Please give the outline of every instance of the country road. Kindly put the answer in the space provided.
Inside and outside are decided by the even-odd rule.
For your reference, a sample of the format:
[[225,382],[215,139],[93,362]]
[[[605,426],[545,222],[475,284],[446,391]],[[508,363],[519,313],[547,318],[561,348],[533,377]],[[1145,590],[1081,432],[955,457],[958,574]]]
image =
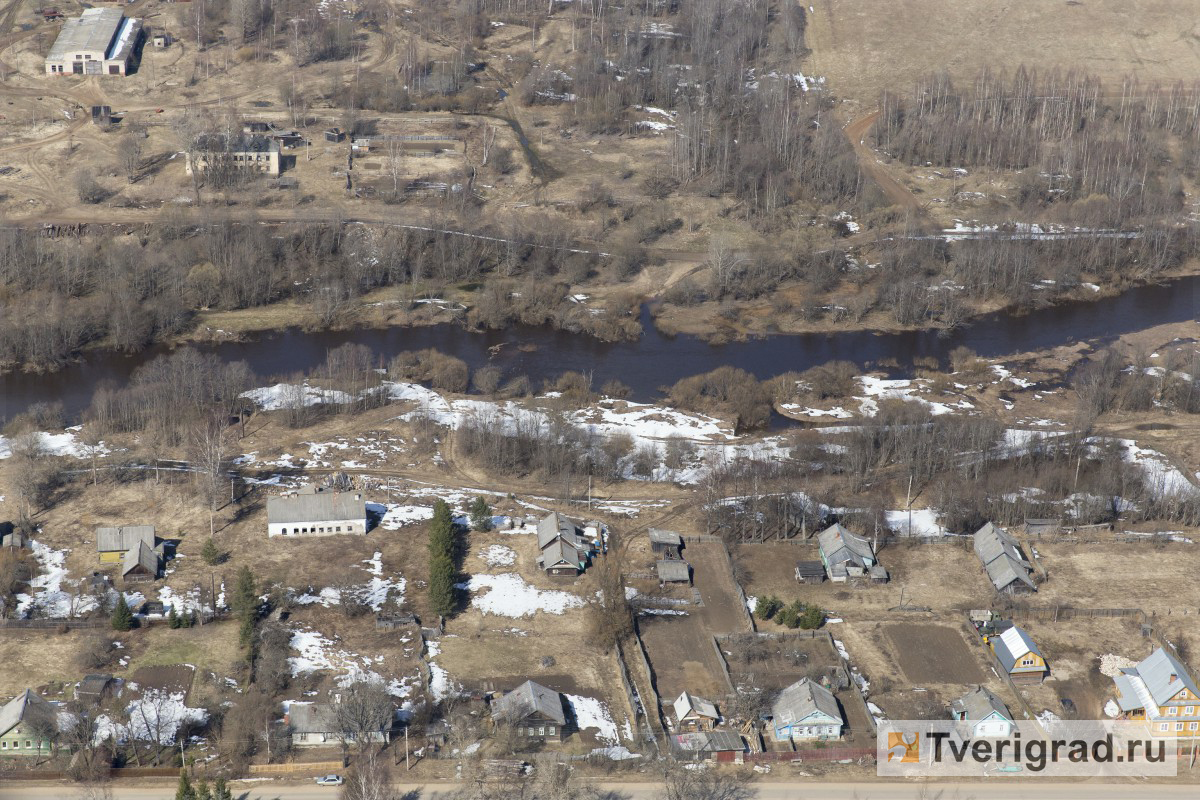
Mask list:
[[[1196,797],[1197,787],[1193,784],[1162,784],[1016,781],[1009,779],[994,779],[989,781],[970,783],[869,782],[859,783],[790,782],[763,782],[756,785],[758,800],[1181,800]],[[336,800],[339,792],[333,788],[318,787],[310,783],[262,783],[233,784],[234,796],[240,800],[279,798],[283,800]],[[78,792],[69,784],[0,786],[0,800],[69,800]],[[600,785],[607,800],[655,800],[660,797],[661,785],[652,783],[608,783]],[[174,783],[155,786],[113,786],[112,800],[169,800],[174,794]],[[404,800],[444,800],[457,786],[444,784],[396,785],[398,796]]]

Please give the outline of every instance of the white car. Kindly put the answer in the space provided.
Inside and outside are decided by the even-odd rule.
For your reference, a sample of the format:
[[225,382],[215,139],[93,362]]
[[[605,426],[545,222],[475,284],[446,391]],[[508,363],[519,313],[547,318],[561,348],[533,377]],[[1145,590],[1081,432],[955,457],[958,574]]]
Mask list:
[[345,782],[341,775],[331,774],[317,778],[316,779],[316,784],[323,786],[340,786]]

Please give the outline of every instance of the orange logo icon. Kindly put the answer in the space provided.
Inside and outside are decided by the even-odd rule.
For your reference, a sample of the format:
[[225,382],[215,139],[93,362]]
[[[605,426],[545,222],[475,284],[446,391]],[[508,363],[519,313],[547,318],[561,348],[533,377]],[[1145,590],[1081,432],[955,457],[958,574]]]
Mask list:
[[918,733],[888,732],[888,743],[887,762],[912,763],[919,763],[920,750]]

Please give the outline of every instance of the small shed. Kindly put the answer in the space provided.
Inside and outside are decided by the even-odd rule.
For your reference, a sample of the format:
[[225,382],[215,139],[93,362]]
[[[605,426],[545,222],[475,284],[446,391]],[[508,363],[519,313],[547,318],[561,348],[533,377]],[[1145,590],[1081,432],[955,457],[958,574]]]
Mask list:
[[14,531],[0,535],[0,548],[14,550],[27,549],[31,548],[31,539],[23,533],[14,530]]
[[686,561],[675,559],[665,559],[657,561],[656,570],[661,583],[691,583],[691,567]]
[[112,119],[112,111],[110,106],[106,105],[93,105],[91,108],[91,119],[93,124],[102,126],[111,124]]
[[648,530],[652,552],[661,558],[678,559],[683,544],[681,536],[676,532],[653,528]]
[[677,732],[696,731],[712,731],[721,719],[715,704],[708,700],[683,692],[672,705],[675,717],[675,728]]
[[415,615],[411,613],[396,612],[398,613],[380,613],[376,615],[376,624],[375,626],[377,630],[394,630],[419,625],[419,621]]
[[796,580],[801,583],[808,584],[817,584],[822,583],[825,579],[825,570],[822,561],[798,561],[795,570]]
[[169,34],[165,33],[157,33],[152,38],[152,46],[157,49],[165,49],[171,44],[172,40]]
[[167,616],[167,607],[162,601],[146,600],[137,610],[138,614],[145,617],[156,617],[160,618]]
[[884,584],[888,582],[889,578],[888,572],[882,565],[876,564],[870,568],[868,572],[871,582],[878,584]]
[[324,138],[326,142],[335,143],[339,143],[343,141],[346,135],[339,128],[335,127],[324,130]]
[[1044,534],[1054,534],[1060,532],[1062,525],[1062,519],[1025,519],[1025,530],[1026,534],[1040,536]]
[[109,674],[87,674],[77,686],[75,692],[76,698],[82,702],[98,704],[105,698],[113,683],[113,676]]
[[243,124],[243,133],[250,134],[263,134],[269,132],[271,129],[269,124],[265,122],[253,121],[248,121]]

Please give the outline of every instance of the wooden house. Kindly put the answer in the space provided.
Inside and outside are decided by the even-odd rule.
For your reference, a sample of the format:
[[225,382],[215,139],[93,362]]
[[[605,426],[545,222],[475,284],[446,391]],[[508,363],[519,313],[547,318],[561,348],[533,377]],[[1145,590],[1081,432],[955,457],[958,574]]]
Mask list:
[[971,737],[980,739],[997,738],[1007,738],[1012,733],[1014,726],[1014,719],[1007,706],[993,693],[980,685],[950,703],[950,715],[953,720],[971,723]]
[[650,528],[648,532],[652,553],[659,558],[674,559],[680,558],[683,543],[680,534],[672,531]]
[[[291,730],[291,740],[294,747],[340,746],[346,743],[354,743],[353,737],[349,738],[340,730],[337,721],[338,708],[336,704],[324,703],[293,702],[289,704],[285,719]],[[393,714],[389,713],[379,727],[365,734],[371,743],[386,744],[389,739]]]
[[1049,671],[1048,664],[1036,645],[1026,632],[1017,626],[1013,626],[998,636],[989,638],[989,643],[997,659],[1008,674],[1014,683],[1041,683]]
[[567,720],[561,694],[531,680],[524,683],[492,702],[492,717],[494,721],[513,725],[520,736],[530,739],[559,742],[564,739]]
[[836,582],[844,582],[850,577],[866,577],[868,570],[877,563],[872,543],[865,537],[850,531],[839,524],[835,524],[818,534],[818,547],[822,562],[831,581]]
[[974,550],[996,591],[1007,594],[1025,594],[1035,592],[1036,588],[1031,576],[1031,564],[1025,558],[1017,541],[1008,533],[991,523],[987,523],[973,535]]
[[0,708],[0,758],[7,756],[23,757],[48,755],[52,749],[52,742],[46,734],[52,727],[57,725],[57,711],[54,706],[31,690],[27,689]]
[[836,699],[828,689],[806,677],[782,690],[771,709],[772,734],[775,741],[820,740],[841,738],[844,720]]
[[112,564],[122,563],[127,552],[131,550],[137,550],[139,543],[144,543],[153,549],[156,542],[155,529],[154,525],[134,525],[130,526],[102,527],[96,528],[98,558],[101,563]]
[[656,570],[660,583],[691,583],[691,567],[686,561],[675,559],[665,559],[656,562]]
[[105,699],[113,684],[113,676],[109,674],[89,674],[76,686],[75,693],[76,699],[82,702],[92,704],[99,704]]
[[673,707],[675,722],[675,730],[679,732],[694,731],[712,731],[721,719],[714,702],[684,692],[675,700]]
[[150,581],[157,579],[160,567],[160,559],[155,551],[143,541],[138,543],[137,548],[125,552],[121,570],[121,577],[124,582],[128,583]]
[[1134,667],[1124,668],[1114,679],[1117,696],[1115,701],[1122,719],[1146,722],[1152,736],[1195,739],[1200,738],[1200,692],[1195,681],[1181,661],[1169,651],[1160,647]]

